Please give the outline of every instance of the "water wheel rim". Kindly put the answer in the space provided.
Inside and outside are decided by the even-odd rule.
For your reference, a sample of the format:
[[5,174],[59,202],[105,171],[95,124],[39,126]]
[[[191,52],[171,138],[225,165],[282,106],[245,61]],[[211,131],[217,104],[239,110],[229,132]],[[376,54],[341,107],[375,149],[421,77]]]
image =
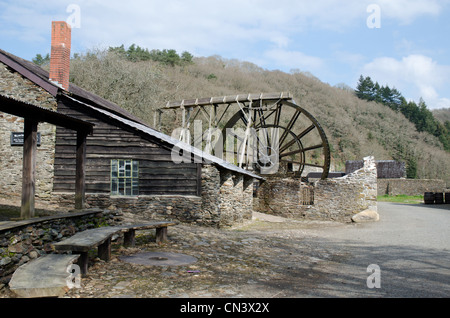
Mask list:
[[[270,128],[270,126],[284,128],[288,133],[288,134],[297,136],[293,140],[292,144],[297,143],[302,144],[302,149],[298,151],[305,153],[307,151],[318,149],[322,149],[323,163],[319,165],[306,162],[300,165],[316,167],[322,169],[321,179],[325,179],[328,177],[330,166],[330,149],[327,137],[321,125],[312,114],[303,108],[293,103],[287,101],[283,101],[277,104],[277,109],[272,109],[269,117],[273,115],[275,116],[275,120],[277,120],[277,124],[263,124],[254,127],[259,128]],[[296,111],[293,117],[286,127],[279,125],[279,120],[281,117],[281,107],[284,105],[290,107]],[[246,114],[241,109],[232,116],[225,125],[222,131],[223,136],[227,136],[227,129],[232,128],[237,124],[237,122],[246,118]],[[320,137],[320,142],[313,146],[307,147],[303,147],[301,140],[313,130],[317,130],[318,134]],[[297,120],[300,115],[304,116],[312,123],[298,135],[291,131]],[[288,147],[283,146],[286,136],[283,134],[280,146],[280,155],[283,157],[290,155],[292,153],[283,153],[284,148],[289,148],[290,144]],[[281,156],[278,161],[284,161]],[[296,176],[301,176],[303,169],[302,172]],[[244,120],[242,124],[247,124]]]

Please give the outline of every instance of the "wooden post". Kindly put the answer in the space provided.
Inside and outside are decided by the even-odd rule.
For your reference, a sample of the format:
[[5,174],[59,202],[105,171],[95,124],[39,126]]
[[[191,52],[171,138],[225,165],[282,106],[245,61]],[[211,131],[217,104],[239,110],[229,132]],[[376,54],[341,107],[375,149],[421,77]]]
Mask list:
[[24,129],[23,161],[22,186],[22,194],[21,217],[23,219],[28,219],[33,217],[35,212],[35,172],[36,160],[37,138],[37,132],[38,122],[25,118]]
[[166,243],[168,240],[167,232],[167,227],[161,227],[156,229],[156,243],[159,244]]
[[80,268],[81,273],[83,277],[86,277],[88,270],[88,252],[73,252],[73,254],[79,254],[80,256],[76,262],[77,264]]
[[76,174],[75,197],[75,209],[85,209],[85,174],[86,152],[86,146],[87,134],[78,130],[77,134],[76,163]]
[[124,244],[123,242],[124,247],[134,247],[135,245],[135,231],[134,229],[130,229],[129,231],[124,233]]
[[98,256],[101,260],[108,261],[111,259],[111,238],[108,238],[105,242],[98,246]]

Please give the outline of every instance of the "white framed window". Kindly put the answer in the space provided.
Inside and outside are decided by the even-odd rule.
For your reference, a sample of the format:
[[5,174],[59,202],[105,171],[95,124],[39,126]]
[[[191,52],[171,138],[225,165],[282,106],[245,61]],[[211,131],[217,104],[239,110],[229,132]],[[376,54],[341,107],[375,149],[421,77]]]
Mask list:
[[139,162],[134,160],[122,159],[112,159],[111,162],[111,195],[135,196],[139,195]]

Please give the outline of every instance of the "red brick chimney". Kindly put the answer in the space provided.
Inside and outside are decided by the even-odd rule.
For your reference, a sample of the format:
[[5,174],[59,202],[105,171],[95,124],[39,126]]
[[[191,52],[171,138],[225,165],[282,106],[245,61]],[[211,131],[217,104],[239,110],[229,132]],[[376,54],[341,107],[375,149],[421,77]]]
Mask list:
[[71,39],[71,27],[64,21],[52,21],[51,51],[49,79],[61,85],[65,90],[69,90],[69,81],[70,61]]

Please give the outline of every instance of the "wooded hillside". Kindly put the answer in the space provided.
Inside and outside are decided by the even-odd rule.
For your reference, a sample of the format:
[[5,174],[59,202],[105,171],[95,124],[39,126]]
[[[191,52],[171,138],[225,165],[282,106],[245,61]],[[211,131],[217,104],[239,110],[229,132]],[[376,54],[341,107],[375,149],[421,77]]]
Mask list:
[[[324,83],[309,73],[298,72],[288,73],[277,71],[268,71],[248,62],[224,59],[218,56],[204,57],[192,57],[187,51],[177,58],[173,56],[174,50],[147,52],[164,59],[164,52],[179,62],[166,62],[152,58],[138,59],[131,59],[119,48],[102,51],[96,51],[83,55],[77,55],[71,62],[71,82],[116,103],[147,122],[153,127],[153,110],[165,106],[168,101],[195,98],[252,93],[289,91],[294,97],[295,102],[313,114],[326,131],[331,147],[332,163],[331,171],[344,171],[346,160],[359,160],[368,155],[373,155],[378,160],[401,160],[407,163],[409,177],[445,179],[450,186],[450,156],[438,138],[427,132],[418,132],[415,126],[402,113],[377,102],[363,100],[357,97],[354,91],[344,86],[337,88]],[[180,118],[176,118],[175,113],[172,120],[165,125],[163,131],[170,134],[172,128],[178,127]]]

